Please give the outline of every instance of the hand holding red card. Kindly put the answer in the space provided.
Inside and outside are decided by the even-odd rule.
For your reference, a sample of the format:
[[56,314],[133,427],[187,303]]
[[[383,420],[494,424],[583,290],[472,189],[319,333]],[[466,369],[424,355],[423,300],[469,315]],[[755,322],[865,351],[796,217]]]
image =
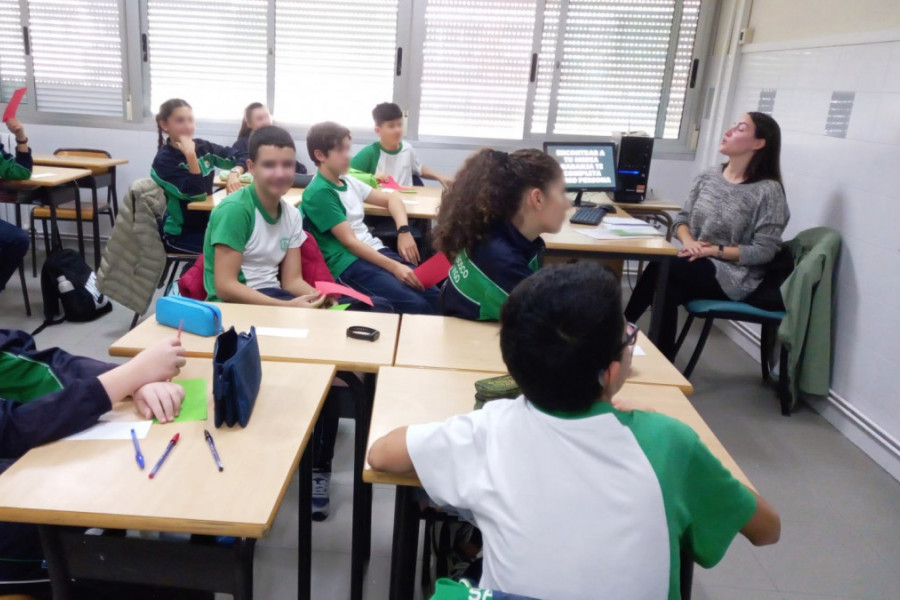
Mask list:
[[448,277],[451,264],[444,253],[438,253],[418,266],[413,272],[425,288],[433,286],[439,283]]
[[403,191],[409,189],[401,186],[399,184],[392,176],[388,176],[387,179],[381,182],[380,187],[384,189],[390,189],[398,191]]
[[24,87],[15,90],[3,114],[2,120],[5,124],[8,120],[15,118],[17,110],[28,88]]
[[316,289],[326,295],[347,296],[360,301],[370,306],[374,306],[370,297],[346,286],[331,282],[319,281],[314,284]]

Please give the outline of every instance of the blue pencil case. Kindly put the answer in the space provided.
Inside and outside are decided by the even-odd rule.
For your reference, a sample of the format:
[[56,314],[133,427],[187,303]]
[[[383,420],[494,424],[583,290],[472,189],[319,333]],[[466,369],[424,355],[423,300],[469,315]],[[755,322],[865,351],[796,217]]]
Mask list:
[[166,296],[158,299],[156,305],[156,319],[158,323],[177,329],[183,322],[183,330],[198,335],[208,337],[217,335],[223,331],[222,316],[219,307],[214,304],[178,296]]

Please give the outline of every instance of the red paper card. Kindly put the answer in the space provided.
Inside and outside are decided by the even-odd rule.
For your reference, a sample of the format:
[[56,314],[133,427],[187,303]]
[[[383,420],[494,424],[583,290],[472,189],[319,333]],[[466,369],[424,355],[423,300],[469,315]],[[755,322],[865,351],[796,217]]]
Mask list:
[[451,264],[444,253],[438,253],[418,266],[414,271],[414,273],[424,287],[428,288],[439,283],[448,277]]
[[399,184],[392,176],[388,176],[387,181],[381,182],[379,187],[386,189],[390,189],[399,191],[403,191],[409,189],[401,186]]
[[370,306],[374,306],[370,297],[346,286],[331,282],[319,281],[314,284],[316,289],[326,295],[347,296],[360,301]]
[[15,118],[17,110],[28,88],[24,87],[15,90],[3,114],[2,122],[6,123],[9,120]]

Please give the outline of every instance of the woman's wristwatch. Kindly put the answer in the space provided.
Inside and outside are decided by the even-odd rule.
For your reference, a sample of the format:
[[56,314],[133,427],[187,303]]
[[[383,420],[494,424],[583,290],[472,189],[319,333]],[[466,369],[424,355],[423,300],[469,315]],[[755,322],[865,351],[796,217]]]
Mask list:
[[724,246],[721,244],[718,245],[718,249],[717,258],[719,259],[723,259],[724,255]]
[[400,227],[399,227],[397,231],[398,235],[406,233],[412,233],[410,232],[410,228],[408,225],[404,225]]

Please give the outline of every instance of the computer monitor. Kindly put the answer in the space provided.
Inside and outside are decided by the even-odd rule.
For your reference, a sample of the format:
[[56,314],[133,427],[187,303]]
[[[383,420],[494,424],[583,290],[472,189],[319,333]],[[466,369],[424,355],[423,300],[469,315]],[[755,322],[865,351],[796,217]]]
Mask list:
[[575,206],[593,206],[595,204],[581,201],[582,193],[587,192],[615,192],[616,186],[615,144],[611,142],[544,142],[544,151],[554,157],[561,165],[566,183],[566,189],[570,192],[578,192],[574,202]]

